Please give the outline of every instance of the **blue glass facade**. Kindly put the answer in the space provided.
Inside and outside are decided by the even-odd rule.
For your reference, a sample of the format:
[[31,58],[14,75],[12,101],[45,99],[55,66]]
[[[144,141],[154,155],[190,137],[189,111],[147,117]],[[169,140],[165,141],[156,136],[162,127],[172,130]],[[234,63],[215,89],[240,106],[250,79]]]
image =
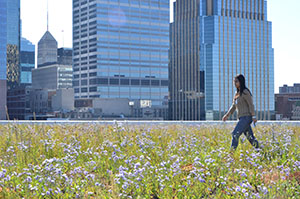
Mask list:
[[21,73],[21,80],[20,78],[21,84],[31,84],[32,82],[32,74],[31,70],[35,68],[35,45],[31,43],[31,42],[24,38],[22,38],[21,41],[21,55],[20,59]]
[[167,108],[168,86],[168,60],[169,38],[169,0],[107,0],[95,1],[73,0],[73,51],[74,85],[76,98],[128,98],[134,100],[152,100],[152,106],[164,107]]
[[7,44],[20,46],[20,0],[8,0],[7,3]]
[[[195,106],[195,101],[188,99],[184,91],[193,89],[197,92],[201,91],[193,83],[193,81],[200,81],[201,88],[201,79],[197,79],[195,75],[199,71],[204,71],[205,75],[205,114],[206,120],[220,120],[230,107],[232,103],[233,96],[236,90],[233,84],[234,77],[238,74],[243,74],[246,79],[246,85],[252,92],[257,117],[260,119],[270,119],[274,114],[274,51],[272,47],[272,23],[267,20],[267,0],[192,0],[188,1],[182,0],[177,0],[174,4],[174,22],[170,27],[170,41],[171,45],[170,54],[170,74],[171,82],[170,87],[171,101],[171,118],[176,119],[186,119],[190,120],[196,118],[194,112],[189,108]],[[197,106],[196,110],[201,112],[201,106]],[[193,68],[196,62],[198,69]],[[199,48],[193,46],[196,42]],[[190,82],[192,78],[196,79]]]
[[7,24],[6,5],[6,0],[0,0],[0,79],[2,80],[6,80],[6,54],[7,36],[7,31],[6,33],[7,28]]
[[7,1],[5,0],[0,0],[0,120],[2,119],[6,119],[5,113],[6,99],[6,54],[7,36],[7,31],[6,33],[7,27],[7,10],[6,12]]
[[241,0],[233,0],[229,1],[223,0],[206,0],[201,2],[200,7],[200,29],[202,30],[200,34],[201,44],[201,62],[200,66],[205,68],[206,80],[205,84],[206,98],[206,105],[207,119],[220,119],[232,104],[232,100],[235,90],[233,83],[234,76],[241,73],[245,76],[247,86],[252,92],[257,115],[259,119],[270,119],[272,114],[274,114],[274,51],[272,47],[272,23],[267,20],[267,1],[263,0],[251,0],[247,1]]
[[200,65],[202,57],[200,57],[200,37],[199,39],[200,31],[199,1],[177,1],[174,5],[174,22],[170,24],[170,56],[169,76],[170,80],[169,89],[170,93],[169,106],[169,120],[187,120],[191,121],[196,120],[205,120],[205,100],[203,94],[205,85],[204,70],[203,65]]
[[17,87],[20,83],[20,71],[21,73],[20,66],[20,0],[11,0],[7,1],[7,88],[10,89]]

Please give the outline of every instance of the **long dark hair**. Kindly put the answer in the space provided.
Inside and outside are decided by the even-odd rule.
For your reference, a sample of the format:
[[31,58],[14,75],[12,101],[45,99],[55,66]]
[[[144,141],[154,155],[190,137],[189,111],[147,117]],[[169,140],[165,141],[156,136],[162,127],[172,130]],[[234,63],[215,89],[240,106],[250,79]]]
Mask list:
[[249,89],[246,87],[245,78],[242,74],[240,74],[236,76],[235,77],[236,80],[237,78],[240,83],[240,89],[237,88],[237,95],[238,93],[240,97],[242,95],[244,90],[248,90],[251,96],[252,96],[252,95]]

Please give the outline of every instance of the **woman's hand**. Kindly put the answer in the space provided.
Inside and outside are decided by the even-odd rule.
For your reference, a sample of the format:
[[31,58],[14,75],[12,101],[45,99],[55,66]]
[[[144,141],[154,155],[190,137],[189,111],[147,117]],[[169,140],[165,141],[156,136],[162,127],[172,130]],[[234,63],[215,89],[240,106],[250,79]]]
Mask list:
[[257,119],[256,118],[252,118],[252,120],[254,124],[255,126],[257,122]]
[[222,121],[224,121],[225,122],[228,118],[229,116],[226,114],[225,114],[222,119]]

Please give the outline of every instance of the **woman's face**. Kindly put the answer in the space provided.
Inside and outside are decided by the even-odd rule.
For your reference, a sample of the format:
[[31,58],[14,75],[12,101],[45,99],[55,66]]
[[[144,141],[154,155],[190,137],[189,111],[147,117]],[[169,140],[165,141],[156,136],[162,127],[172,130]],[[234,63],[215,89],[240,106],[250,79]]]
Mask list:
[[240,83],[238,79],[236,78],[235,77],[234,82],[235,87],[239,89],[240,87]]

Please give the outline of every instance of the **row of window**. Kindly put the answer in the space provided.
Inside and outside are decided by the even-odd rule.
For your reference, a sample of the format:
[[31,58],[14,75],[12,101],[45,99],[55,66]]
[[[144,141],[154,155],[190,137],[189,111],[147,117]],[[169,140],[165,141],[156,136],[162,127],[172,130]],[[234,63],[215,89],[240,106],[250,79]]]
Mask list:
[[255,20],[264,20],[264,14],[261,13],[240,11],[236,10],[228,9],[222,9],[221,14],[222,16],[239,18]]
[[[102,23],[104,21],[102,21],[97,24],[99,28],[97,29],[97,27],[92,25],[89,27],[89,31],[94,30],[96,29],[101,32],[104,33],[110,34],[112,32],[120,32],[120,35],[124,35],[124,34],[121,33],[126,33],[125,35],[128,36],[132,36],[135,34],[137,34],[139,36],[144,36],[142,33],[146,31],[151,31],[156,34],[157,33],[161,32],[164,35],[168,35],[169,33],[169,28],[160,25],[164,25],[163,23],[147,25],[147,24],[141,25],[143,24],[130,24],[119,27],[115,27],[110,24],[108,24],[108,21],[106,24]],[[78,34],[80,33],[79,28],[79,26],[74,27],[74,34]],[[87,27],[82,27],[81,25],[81,33],[87,32],[88,31]],[[158,37],[156,38],[160,38],[162,37]]]
[[[170,46],[162,44],[161,43],[159,45],[154,43],[160,43],[159,42],[160,41],[153,43],[155,42],[151,42],[147,43],[145,42],[135,43],[131,43],[119,42],[121,43],[115,42],[107,42],[107,39],[106,41],[100,44],[99,42],[99,48],[104,48],[99,50],[102,51],[107,51],[111,48],[112,49],[116,49],[122,52],[121,48],[122,49],[124,49],[125,54],[133,53],[138,54],[142,51],[138,50],[135,50],[136,52],[132,49],[133,46],[140,47],[156,48],[155,49],[155,53],[159,49],[158,51],[162,52],[168,52]],[[88,45],[83,45],[81,46],[81,50],[84,50],[88,48],[96,47],[97,45],[97,43],[93,43]],[[78,51],[80,49],[78,44],[77,46],[73,48],[74,52]]]
[[[106,5],[108,2],[114,3],[127,4],[134,5],[151,6],[149,5],[156,7],[168,8],[169,6],[169,4],[165,4],[167,3],[151,0],[153,1],[146,1],[144,0],[140,2],[141,1],[133,0],[112,0],[108,1],[102,0],[103,4],[105,1]],[[79,0],[73,0],[73,7],[76,8],[80,6],[84,6],[89,3],[95,2],[97,0],[94,0],[84,1],[80,3]]]
[[[130,64],[118,64],[102,65],[98,67],[104,70],[105,67],[107,71],[109,67],[110,68],[116,67],[119,68],[117,69],[113,69],[118,71],[120,66],[120,70],[125,70],[130,67],[132,68],[132,72],[134,67],[138,70],[140,67],[142,72],[144,70],[142,69],[147,69],[151,68],[152,71],[157,71],[162,70],[160,71],[168,70],[168,65],[167,63],[163,65],[163,64],[156,65],[150,64],[152,65],[133,65],[129,63]],[[73,71],[76,72],[81,71],[85,71],[89,69],[90,70],[96,69],[97,67],[97,65],[92,65],[88,67],[84,67],[83,68],[84,64],[88,64],[86,62],[82,64],[80,68],[79,65],[80,64],[74,64]]]
[[[122,93],[114,92],[107,93],[109,92],[103,92],[102,94],[101,92],[101,97],[104,98],[114,97],[115,98],[120,98],[118,97],[124,98],[139,99],[142,97],[145,99],[158,100],[162,100],[164,97],[164,95],[156,95],[152,93],[147,92],[143,93],[130,93],[126,92]],[[80,89],[78,88],[74,89],[75,94],[80,93],[79,91],[81,90],[81,93],[87,93],[89,89],[89,92],[97,92],[97,87],[91,87],[89,88],[85,87]],[[93,95],[93,97],[99,96],[100,98],[100,95]],[[81,98],[83,98],[82,96]],[[152,104],[153,106],[153,103]]]
[[[136,13],[129,12],[131,13],[126,14],[123,16],[125,19],[129,19],[136,20],[138,19],[142,21],[146,21],[151,20],[151,22],[160,21],[169,21],[169,16],[161,15],[162,14],[155,15],[152,13],[144,13],[140,12]],[[117,13],[113,13],[113,14],[109,12],[97,12],[97,16],[98,18],[102,18],[117,17]],[[79,17],[79,15],[77,15],[73,17]],[[83,15],[80,16],[83,17]],[[142,20],[145,19],[147,20]]]
[[97,41],[97,38],[92,38],[88,40],[82,40],[79,42],[75,42],[73,43],[73,47],[77,47],[81,44],[82,45],[89,43],[87,42],[92,43]]
[[95,18],[98,16],[95,14],[93,14],[88,17],[84,17],[79,19],[81,20],[77,19],[79,20],[73,20],[74,25],[75,23],[84,22],[88,20],[90,20]]
[[[97,66],[95,65],[94,65],[87,67],[83,67],[79,68],[77,67],[73,69],[74,73],[81,71],[85,71],[89,69],[90,70],[97,69]],[[129,74],[129,72],[127,73],[129,77],[130,74],[134,75],[132,74],[140,76],[140,73],[139,71],[131,71]],[[156,69],[159,69],[157,68],[153,68],[156,66],[145,66],[145,68],[147,68],[151,67],[151,69],[152,71]],[[163,70],[167,70],[167,68],[163,67],[161,67],[162,72]],[[161,74],[159,75],[164,75],[168,73],[161,72]],[[125,67],[128,67],[128,65],[125,65]],[[143,70],[140,71],[142,71],[141,73],[143,73]],[[141,66],[137,66],[135,67],[139,67]],[[151,72],[146,73],[148,74]],[[116,66],[118,66],[117,64]],[[112,67],[111,65],[110,67]],[[108,74],[107,72],[106,74]]]
[[[123,64],[127,65],[129,64],[140,65],[141,67],[146,66],[144,67],[149,67],[149,64],[156,65],[154,66],[159,66],[165,64],[169,64],[168,59],[165,59],[161,61],[150,60],[142,59],[144,60],[139,60],[121,59],[123,60],[117,59],[103,58],[97,63],[102,64],[116,65]],[[77,58],[73,59],[74,63],[81,61],[79,60],[83,61],[87,60],[88,57],[80,57],[82,58]],[[93,59],[97,57],[97,55],[92,55],[94,56],[89,56],[89,59]]]
[[87,0],[80,3],[79,0],[73,0],[73,7],[76,8],[77,7],[86,5],[87,3],[91,3],[97,1],[95,0],[88,0],[90,1]]
[[73,27],[74,30],[76,30],[80,28],[80,27],[83,28],[87,27],[87,25],[92,26],[97,24],[97,21],[95,20],[88,23],[85,23],[79,24]]
[[153,6],[154,8],[157,7],[165,8],[169,8],[169,3],[167,3],[155,0],[123,0],[102,0],[100,1],[106,4],[111,3],[111,6],[116,6],[112,4],[116,4],[120,3],[121,5],[124,4],[129,4],[130,6],[135,5],[142,6],[146,6],[148,7]]
[[[168,86],[168,80],[158,80],[140,79],[125,79],[109,78],[97,78],[93,79],[90,79],[89,81],[89,85],[124,85],[145,86]],[[79,86],[79,80],[75,80],[74,79],[73,84],[74,87]],[[81,80],[81,86],[87,85],[88,81],[86,80]]]
[[89,14],[90,15],[96,13],[96,10],[90,10],[92,11],[88,13],[88,12],[81,13],[81,15],[74,15],[73,17],[73,21],[77,21],[78,20],[79,21],[81,16],[81,18],[87,16]]
[[[166,51],[160,51],[156,48],[157,49],[153,48],[144,49],[140,50],[139,48],[121,48],[121,47],[118,49],[110,48],[105,49],[107,48],[101,47],[103,48],[98,48],[99,56],[100,59],[101,57],[101,60],[109,60],[108,55],[115,56],[117,55],[118,57],[111,58],[110,60],[119,60],[119,58],[124,61],[140,62],[140,59],[145,60],[145,62],[152,62],[150,61],[149,61],[151,56],[159,57],[160,55],[163,59],[168,60],[168,54],[166,54]],[[98,50],[95,48],[91,48],[88,52],[95,52]],[[79,51],[75,49],[74,54],[74,56],[78,55]],[[76,60],[74,59],[75,62],[80,60],[77,57]],[[87,49],[81,54],[87,53],[85,51],[89,50]],[[83,58],[82,56],[81,60],[85,60]],[[120,58],[119,56],[120,53]]]
[[[95,72],[91,72],[93,73],[89,73],[89,77],[94,77],[98,75],[99,76],[105,76],[122,77],[129,77],[129,76],[134,77],[136,77],[134,78],[143,76],[143,78],[151,79],[155,79],[156,77],[167,78],[168,78],[168,76],[167,74],[151,73],[149,72],[141,74],[138,72],[135,73],[131,72],[132,73],[126,72],[119,74],[115,72],[101,72],[97,73]],[[78,74],[76,74],[73,76],[74,80],[75,80],[80,78],[80,75]],[[81,78],[88,78],[87,77],[88,73],[83,73],[82,75],[81,73]]]

